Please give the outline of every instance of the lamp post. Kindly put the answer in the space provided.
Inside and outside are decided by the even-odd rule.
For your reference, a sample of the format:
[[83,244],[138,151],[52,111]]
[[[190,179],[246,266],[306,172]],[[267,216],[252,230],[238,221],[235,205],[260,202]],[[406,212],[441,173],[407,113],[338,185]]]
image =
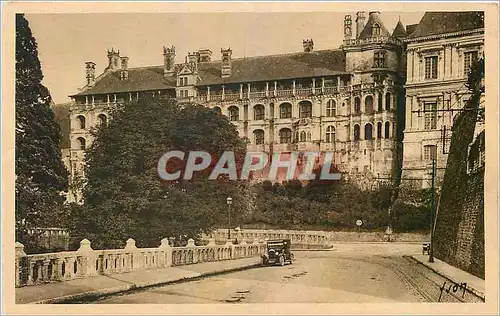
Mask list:
[[431,210],[430,231],[430,242],[429,257],[428,262],[432,263],[433,261],[434,263],[434,256],[433,252],[434,246],[434,233],[435,211],[435,187],[436,165],[436,161],[434,158],[432,161],[432,178],[431,191],[432,189],[431,195],[432,193],[431,202]]
[[228,238],[230,241],[231,237],[230,231],[231,223],[231,212],[232,198],[230,197],[229,196],[226,200],[228,207]]

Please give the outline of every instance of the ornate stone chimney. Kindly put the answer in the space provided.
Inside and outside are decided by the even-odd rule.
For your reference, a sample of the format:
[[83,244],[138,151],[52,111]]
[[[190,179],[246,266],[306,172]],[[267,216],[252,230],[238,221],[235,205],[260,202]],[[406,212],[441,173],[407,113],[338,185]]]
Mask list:
[[212,53],[210,49],[201,49],[198,51],[199,55],[199,62],[203,63],[204,62],[210,62],[211,60]]
[[119,50],[115,52],[113,47],[110,51],[109,49],[107,53],[108,61],[108,68],[107,66],[106,70],[116,70],[120,69],[120,54]]
[[128,78],[128,57],[121,57],[121,64],[120,79],[123,80],[127,80]]
[[232,61],[231,63],[232,52],[231,48],[227,48],[229,49],[221,49],[222,58],[221,67],[221,75],[223,78],[231,76]]
[[187,61],[190,67],[195,75],[198,71],[198,65],[199,57],[199,53],[197,52],[192,53],[188,52]]
[[305,39],[304,38],[303,43],[304,52],[312,52],[314,48],[314,44],[312,39]]
[[93,62],[89,61],[87,62],[85,62],[86,68],[86,81],[88,86],[90,86],[94,85],[95,81],[95,65],[97,65]]
[[170,76],[174,73],[175,69],[175,48],[176,47],[172,46],[169,48],[165,46],[163,47],[164,65],[164,76]]
[[351,15],[346,15],[344,19],[344,39],[347,40],[351,39],[352,35],[352,22]]
[[365,12],[361,11],[356,13],[357,18],[356,19],[356,38],[358,38],[363,29],[364,29],[366,21],[365,23],[366,16],[365,18]]

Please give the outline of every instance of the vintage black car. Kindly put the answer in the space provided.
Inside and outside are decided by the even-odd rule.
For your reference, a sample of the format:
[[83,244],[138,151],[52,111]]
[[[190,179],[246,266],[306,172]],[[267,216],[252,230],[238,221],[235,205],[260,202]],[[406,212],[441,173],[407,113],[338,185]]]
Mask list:
[[262,265],[274,265],[278,264],[282,266],[288,263],[292,264],[293,257],[293,253],[291,251],[291,243],[289,239],[283,239],[279,240],[273,240],[267,241],[267,253],[262,255]]

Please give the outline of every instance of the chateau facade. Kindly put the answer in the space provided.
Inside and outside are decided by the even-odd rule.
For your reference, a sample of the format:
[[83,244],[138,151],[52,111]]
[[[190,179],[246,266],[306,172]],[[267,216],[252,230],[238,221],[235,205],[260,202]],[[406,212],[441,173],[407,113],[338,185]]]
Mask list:
[[[424,139],[433,138],[434,134],[427,135],[415,112],[414,95],[424,103],[423,94],[428,85],[420,82],[425,70],[416,73],[414,68],[421,63],[415,56],[428,41],[440,47],[445,44],[438,41],[441,37],[447,43],[449,37],[433,34],[438,39],[412,35],[409,30],[422,32],[417,25],[405,27],[399,21],[391,34],[385,27],[378,12],[358,12],[355,17],[346,14],[343,24],[344,41],[340,48],[316,51],[312,39],[303,41],[303,51],[298,53],[241,58],[234,58],[231,49],[221,49],[220,60],[212,60],[212,52],[206,48],[187,55],[184,63],[176,63],[175,47],[163,47],[163,65],[138,68],[128,68],[128,57],[121,56],[119,51],[108,51],[108,66],[101,75],[96,76],[94,62],[86,62],[86,84],[80,92],[71,96],[73,101],[70,110],[70,137],[71,147],[64,156],[72,177],[83,176],[84,149],[92,143],[91,129],[108,122],[110,109],[116,104],[131,101],[146,95],[175,97],[181,102],[194,102],[208,107],[228,117],[237,127],[240,136],[249,139],[248,151],[271,152],[310,151],[329,151],[334,153],[334,163],[347,176],[365,180],[365,183],[374,183],[378,179],[394,179],[407,161],[409,175],[420,177],[417,173],[423,170],[422,146],[429,146]],[[465,79],[463,68],[439,72],[439,80],[449,82],[451,90]],[[466,34],[475,38],[470,43],[476,43],[480,33]],[[455,64],[456,60],[446,59],[447,65]],[[453,38],[461,43],[462,35]],[[436,79],[433,83],[437,87],[441,84]],[[411,92],[405,91],[405,82]],[[80,199],[70,195],[69,200]],[[443,62],[440,69],[447,69]],[[427,12],[421,22],[427,18]]]

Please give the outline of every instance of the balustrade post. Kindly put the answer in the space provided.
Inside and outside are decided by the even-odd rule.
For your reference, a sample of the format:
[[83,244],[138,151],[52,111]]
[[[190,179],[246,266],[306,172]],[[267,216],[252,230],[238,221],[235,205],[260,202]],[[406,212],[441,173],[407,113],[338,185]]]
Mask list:
[[126,245],[124,249],[126,253],[130,253],[130,255],[126,256],[125,269],[127,271],[132,271],[139,268],[139,264],[138,260],[140,259],[139,256],[138,248],[136,247],[136,243],[134,239],[130,238],[126,241]]
[[168,238],[165,238],[161,240],[161,244],[159,248],[164,251],[164,257],[165,267],[169,267],[172,266],[172,247],[170,246]]
[[26,253],[24,251],[24,246],[21,242],[16,242],[15,245],[15,269],[16,273],[15,286],[18,287],[20,286],[22,281],[21,279],[23,267],[22,266],[25,262]]
[[[95,267],[95,263],[96,255],[94,251],[91,247],[91,243],[88,239],[84,239],[80,242],[80,246],[77,252],[81,259],[80,262],[80,266],[77,265],[77,275],[87,277],[92,276],[97,274]],[[74,268],[73,266],[70,266],[70,270]]]
[[[194,239],[190,238],[188,241],[186,248],[187,246],[188,250],[187,255],[189,256],[190,251],[192,254],[192,262],[190,263],[197,263],[197,259],[198,259],[196,255],[196,250],[195,252],[196,247]],[[187,264],[188,262],[188,258],[186,258]]]

